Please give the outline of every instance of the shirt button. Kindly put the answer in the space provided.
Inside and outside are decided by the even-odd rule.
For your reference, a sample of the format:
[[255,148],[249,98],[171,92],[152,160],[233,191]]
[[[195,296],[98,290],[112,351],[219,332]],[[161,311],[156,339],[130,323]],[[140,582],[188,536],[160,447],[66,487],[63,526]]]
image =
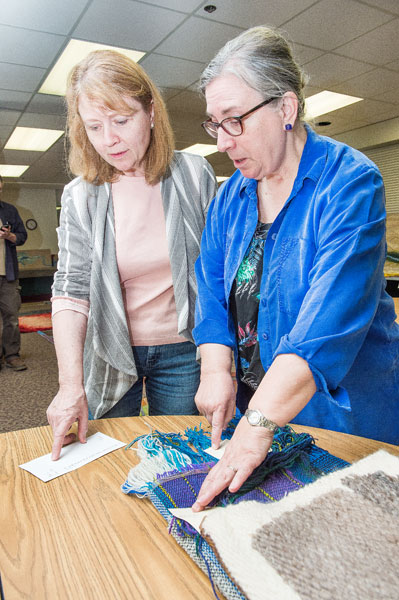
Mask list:
[[264,340],[268,340],[269,338],[268,334],[267,333],[263,333],[262,336]]
[[263,298],[261,302],[262,306],[266,306],[267,303],[265,298]]
[[273,233],[271,237],[273,241],[276,240],[277,234],[275,233]]

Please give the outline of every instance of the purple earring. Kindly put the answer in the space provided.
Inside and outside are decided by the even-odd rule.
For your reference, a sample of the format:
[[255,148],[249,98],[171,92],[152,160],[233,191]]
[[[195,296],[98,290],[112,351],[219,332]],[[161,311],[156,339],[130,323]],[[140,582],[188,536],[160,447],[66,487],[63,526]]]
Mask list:
[[292,124],[289,123],[285,125],[285,130],[287,131],[291,131],[292,129]]

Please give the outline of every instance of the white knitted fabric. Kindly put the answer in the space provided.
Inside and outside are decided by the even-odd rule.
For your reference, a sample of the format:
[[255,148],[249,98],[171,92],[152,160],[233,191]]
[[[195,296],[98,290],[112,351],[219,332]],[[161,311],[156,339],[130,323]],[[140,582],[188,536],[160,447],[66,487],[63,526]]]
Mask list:
[[[349,467],[327,475],[276,503],[262,504],[253,501],[211,510],[203,516],[199,531],[213,548],[223,567],[248,600],[303,600],[340,598],[351,599],[368,600],[380,598],[396,600],[399,596],[399,570],[393,566],[399,564],[399,458],[381,450]],[[380,492],[378,485],[369,485],[367,475],[383,479]],[[362,491],[352,489],[348,482],[353,481]],[[383,572],[374,572],[380,565],[384,565]],[[313,582],[312,573],[319,576]],[[385,494],[384,485],[390,489]],[[342,542],[338,539],[342,533]]]

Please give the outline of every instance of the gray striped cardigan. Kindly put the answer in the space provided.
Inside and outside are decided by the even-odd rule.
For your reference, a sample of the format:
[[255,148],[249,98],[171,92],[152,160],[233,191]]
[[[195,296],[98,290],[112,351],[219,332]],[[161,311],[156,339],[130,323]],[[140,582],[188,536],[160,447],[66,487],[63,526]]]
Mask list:
[[[89,300],[90,306],[84,352],[84,370],[85,388],[91,413],[98,418],[113,407],[137,380],[137,373],[131,348],[117,265],[115,243],[114,218],[110,183],[98,186],[86,182],[78,177],[65,187],[62,199],[62,208],[58,232],[59,250],[59,259],[52,289],[53,297],[60,296]],[[199,253],[201,236],[209,203],[216,193],[217,186],[213,170],[207,161],[201,157],[176,151],[169,175],[161,181],[161,191],[165,215],[168,244],[178,321],[178,333],[191,341],[197,288],[195,278],[194,265]]]

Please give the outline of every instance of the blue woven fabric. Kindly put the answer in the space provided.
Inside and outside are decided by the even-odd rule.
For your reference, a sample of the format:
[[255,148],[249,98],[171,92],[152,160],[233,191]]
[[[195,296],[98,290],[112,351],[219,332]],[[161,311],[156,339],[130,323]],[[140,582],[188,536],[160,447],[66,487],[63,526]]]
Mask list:
[[[210,437],[201,427],[185,431],[185,438],[179,450],[184,449],[187,439],[199,452],[198,462],[174,469],[167,473],[159,474],[149,497],[154,506],[170,525],[170,532],[176,540],[209,577],[216,597],[217,593],[216,588],[229,600],[244,600],[244,596],[231,580],[220,564],[212,549],[202,537],[187,523],[172,516],[169,509],[188,507],[194,503],[203,481],[216,461],[211,457],[203,458],[204,449],[210,446]],[[244,494],[230,494],[227,490],[218,496],[212,504],[218,506],[250,500],[266,503],[278,501],[287,494],[300,488],[323,475],[347,466],[347,462],[332,455],[315,445],[313,439],[307,434],[297,434],[289,427],[279,429],[273,442],[272,450],[255,474],[255,484]],[[262,469],[268,473],[262,481],[258,482]],[[235,424],[233,423],[227,435],[231,438]],[[164,434],[161,439],[168,440],[169,434]],[[174,447],[178,438],[173,438]]]
[[212,581],[212,585],[217,587],[224,596],[230,600],[246,600],[244,596],[225,572],[209,544],[201,537],[201,554],[198,550],[198,541],[199,535],[190,535],[183,533],[171,514],[162,501],[154,494],[150,493],[149,497],[154,506],[165,519],[168,523],[170,527],[169,531],[179,544]]

